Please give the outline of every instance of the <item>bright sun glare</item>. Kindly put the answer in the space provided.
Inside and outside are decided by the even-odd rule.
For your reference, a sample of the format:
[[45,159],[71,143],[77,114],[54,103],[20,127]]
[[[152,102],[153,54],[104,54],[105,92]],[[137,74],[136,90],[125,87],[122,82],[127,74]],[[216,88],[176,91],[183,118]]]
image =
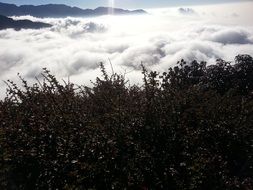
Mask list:
[[[110,8],[108,9],[108,12],[109,14],[113,14],[114,11],[113,11],[113,8],[114,8],[114,0],[109,0],[109,6]],[[110,8],[111,8],[111,9]]]

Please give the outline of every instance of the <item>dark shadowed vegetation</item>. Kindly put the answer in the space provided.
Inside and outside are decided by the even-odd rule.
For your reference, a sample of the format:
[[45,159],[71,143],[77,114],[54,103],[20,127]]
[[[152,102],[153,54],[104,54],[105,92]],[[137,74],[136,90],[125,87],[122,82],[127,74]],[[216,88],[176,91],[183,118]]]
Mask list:
[[129,85],[123,76],[116,74],[108,75],[101,64],[101,70],[104,76],[95,80],[92,87],[82,86],[78,87],[70,83],[61,84],[46,68],[43,73],[44,80],[31,86],[21,77],[23,84],[22,89],[10,81],[6,82],[9,86],[6,98],[0,102],[0,189],[7,189],[144,189],[201,190],[239,189],[246,190],[253,189],[253,59],[249,55],[240,55],[235,58],[235,65],[219,59],[215,65],[207,66],[205,62],[194,61],[188,64],[183,60],[176,66],[163,73],[149,72],[143,68],[144,86]]

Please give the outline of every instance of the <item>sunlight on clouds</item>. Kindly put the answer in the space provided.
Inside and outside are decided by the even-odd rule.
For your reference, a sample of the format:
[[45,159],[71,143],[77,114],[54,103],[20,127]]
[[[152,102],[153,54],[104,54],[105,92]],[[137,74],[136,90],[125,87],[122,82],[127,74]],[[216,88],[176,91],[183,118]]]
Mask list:
[[[94,18],[63,18],[65,19],[48,18],[42,19],[29,16],[13,17],[15,19],[28,19],[34,21],[39,21],[53,24],[52,28],[37,30],[27,30],[15,31],[10,29],[0,31],[0,79],[3,80],[9,79],[16,80],[16,75],[19,71],[25,78],[32,79],[40,73],[42,68],[46,67],[60,78],[66,78],[70,76],[71,81],[78,84],[83,83],[89,84],[90,80],[100,75],[98,66],[100,61],[106,63],[109,70],[108,58],[112,63],[115,71],[123,73],[127,72],[126,78],[129,78],[131,83],[141,83],[141,77],[140,64],[142,63],[150,69],[154,69],[161,71],[175,64],[178,60],[185,59],[190,61],[196,59],[202,61],[202,60],[214,63],[217,58],[221,58],[233,61],[233,57],[238,54],[248,54],[253,55],[253,24],[251,19],[252,14],[249,7],[252,7],[253,3],[242,3],[236,4],[213,6],[197,6],[193,7],[153,9],[148,11],[149,15],[129,16],[105,16]],[[2,82],[0,88],[6,88]]]

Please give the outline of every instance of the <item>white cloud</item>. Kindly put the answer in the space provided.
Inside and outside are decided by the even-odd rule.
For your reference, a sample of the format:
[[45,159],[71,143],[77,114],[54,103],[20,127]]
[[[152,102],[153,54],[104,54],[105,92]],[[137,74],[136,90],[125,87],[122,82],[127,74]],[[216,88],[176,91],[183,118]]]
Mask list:
[[[204,60],[210,63],[214,63],[217,58],[221,58],[232,61],[237,54],[243,53],[253,55],[253,24],[245,23],[241,22],[240,18],[244,18],[241,9],[237,13],[234,8],[229,16],[223,16],[218,12],[214,12],[216,16],[212,16],[213,8],[208,12],[208,7],[201,8],[197,7],[193,9],[197,14],[190,16],[182,14],[178,14],[178,8],[151,10],[151,15],[139,16],[125,16],[113,17],[107,16],[95,18],[76,18],[54,19],[50,18],[40,19],[29,16],[19,17],[12,17],[15,19],[27,19],[49,23],[53,25],[52,28],[36,30],[27,30],[15,31],[10,29],[0,31],[0,80],[5,80],[10,79],[16,81],[18,72],[22,74],[26,79],[31,80],[42,71],[45,66],[60,78],[65,78],[69,76],[74,83],[82,84],[84,83],[89,84],[90,79],[94,79],[100,75],[98,66],[100,62],[106,62],[109,70],[108,58],[113,63],[114,70],[122,73],[131,71],[127,76],[132,83],[140,83],[141,79],[140,64],[142,63],[151,69],[156,69],[160,71],[174,65],[179,60],[184,59],[190,61],[196,59],[200,61]],[[1,82],[0,87],[3,96],[5,85]],[[203,10],[206,10],[203,16]],[[236,17],[233,14],[240,15]]]
[[198,34],[196,35],[201,35],[202,39],[220,43],[225,44],[249,44],[253,43],[252,39],[252,34],[249,30],[248,28],[238,27],[219,27],[215,26],[217,27],[207,27],[202,28],[197,32]]

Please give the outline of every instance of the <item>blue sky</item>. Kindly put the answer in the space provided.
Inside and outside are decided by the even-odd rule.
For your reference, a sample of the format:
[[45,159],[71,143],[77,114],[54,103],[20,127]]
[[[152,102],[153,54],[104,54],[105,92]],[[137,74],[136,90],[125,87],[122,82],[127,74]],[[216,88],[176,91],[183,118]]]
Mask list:
[[[115,0],[115,5],[116,7],[127,8],[149,8],[154,7],[175,6],[183,6],[190,5],[195,4],[193,5],[204,4],[224,3],[233,2],[240,2],[244,0]],[[107,6],[109,0],[74,0],[68,1],[70,0],[0,0],[0,2],[11,3],[18,4],[16,5],[29,4],[37,5],[40,4],[46,4],[51,3],[64,4],[86,8],[92,8],[100,6]],[[251,1],[253,0],[248,0]]]

